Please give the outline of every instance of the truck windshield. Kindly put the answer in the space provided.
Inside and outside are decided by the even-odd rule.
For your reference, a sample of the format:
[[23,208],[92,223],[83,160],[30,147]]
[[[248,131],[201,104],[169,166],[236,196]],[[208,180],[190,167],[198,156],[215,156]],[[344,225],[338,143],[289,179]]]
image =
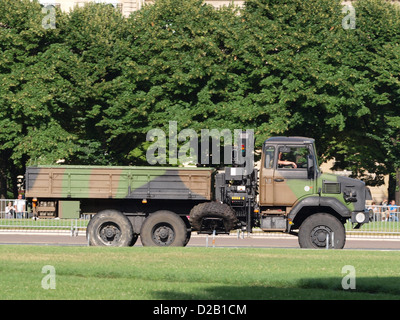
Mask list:
[[315,144],[312,144],[312,148],[314,156],[315,169],[318,176],[319,172],[320,174],[320,170],[319,166],[317,153],[316,149]]

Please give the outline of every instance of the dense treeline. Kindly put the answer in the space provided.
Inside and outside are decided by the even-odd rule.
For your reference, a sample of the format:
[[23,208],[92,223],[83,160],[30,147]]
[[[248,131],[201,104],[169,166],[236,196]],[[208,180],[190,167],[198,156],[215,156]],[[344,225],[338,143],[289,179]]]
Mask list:
[[[168,121],[176,121],[179,129],[190,128],[200,133],[200,129],[254,129],[258,148],[267,137],[281,134],[310,136],[316,139],[321,159],[336,158],[338,167],[350,169],[357,175],[365,169],[378,174],[371,183],[379,183],[383,174],[394,173],[400,166],[400,15],[397,6],[378,0],[358,0],[355,4],[355,28],[346,28],[348,13],[339,0],[248,0],[243,8],[227,7],[216,9],[197,0],[159,0],[126,18],[110,5],[90,4],[67,13],[56,11],[56,29],[43,27],[47,14],[36,1],[0,0],[0,195],[15,191],[15,176],[24,172],[26,164],[54,164],[59,158],[70,164],[92,164],[115,165],[142,164],[146,162],[146,133],[155,127],[168,132]],[[390,186],[394,192],[394,177]]]

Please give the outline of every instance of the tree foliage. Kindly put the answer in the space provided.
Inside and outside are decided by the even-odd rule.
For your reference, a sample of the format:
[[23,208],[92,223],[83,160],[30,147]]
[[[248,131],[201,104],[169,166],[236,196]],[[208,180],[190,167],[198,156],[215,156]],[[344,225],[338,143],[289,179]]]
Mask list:
[[179,131],[188,127],[200,133],[200,129],[254,129],[257,148],[271,135],[298,135],[315,137],[322,160],[336,157],[336,166],[352,170],[356,176],[367,170],[378,174],[371,183],[380,183],[382,175],[393,172],[400,167],[400,118],[398,108],[400,100],[400,21],[398,7],[380,0],[359,0],[355,3],[356,29],[343,29],[342,22],[346,15],[340,0],[247,0],[243,8],[230,6],[217,9],[198,0],[158,0],[125,18],[114,6],[90,3],[66,13],[56,10],[56,29],[46,29],[41,25],[44,15],[37,1],[1,0],[0,9],[0,195],[5,196],[7,189],[15,192],[14,177],[23,172],[26,164],[53,164],[62,158],[67,163],[121,165],[146,163],[147,133],[150,129],[161,128],[168,134],[168,121],[177,121]]

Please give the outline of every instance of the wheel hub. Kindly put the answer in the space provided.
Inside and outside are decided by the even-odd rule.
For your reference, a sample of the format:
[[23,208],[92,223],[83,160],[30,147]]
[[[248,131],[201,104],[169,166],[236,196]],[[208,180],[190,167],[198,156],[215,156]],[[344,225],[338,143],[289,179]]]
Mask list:
[[175,237],[175,233],[171,226],[165,225],[159,225],[161,226],[156,226],[156,227],[153,232],[153,239],[157,245],[159,245],[166,246],[172,243]]
[[169,234],[169,230],[167,228],[163,227],[158,231],[158,235],[161,239],[165,239],[168,238]]
[[329,241],[332,230],[326,226],[316,226],[311,232],[311,239],[313,244],[318,247],[326,247],[326,243],[327,237],[328,235],[328,241]]
[[121,230],[115,225],[111,223],[109,223],[101,226],[99,234],[101,239],[104,243],[106,245],[112,245],[118,243],[119,240],[121,235]]
[[111,238],[115,236],[115,232],[114,228],[113,228],[109,226],[105,228],[104,231],[105,235],[107,238]]

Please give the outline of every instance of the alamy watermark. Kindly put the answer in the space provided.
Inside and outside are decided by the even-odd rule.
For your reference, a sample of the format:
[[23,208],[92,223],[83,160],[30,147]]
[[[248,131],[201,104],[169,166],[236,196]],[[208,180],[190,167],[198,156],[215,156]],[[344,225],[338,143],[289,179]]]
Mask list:
[[341,284],[343,289],[345,290],[349,290],[350,289],[355,290],[356,288],[356,271],[354,266],[350,265],[346,265],[342,267],[342,274],[346,274],[345,275],[342,280]]
[[46,290],[51,289],[56,289],[56,274],[55,267],[51,265],[46,265],[42,267],[42,273],[46,274],[43,278],[41,282],[41,284],[42,288]]
[[43,7],[41,12],[45,15],[42,20],[42,27],[47,30],[48,29],[56,29],[56,10],[54,6],[52,5],[48,5]]
[[[154,142],[147,148],[146,156],[147,162],[152,165],[159,164],[167,164],[167,147],[168,149],[168,163],[174,165],[178,164],[187,165],[194,165],[198,164],[205,165],[209,165],[211,157],[211,163],[217,165],[222,163],[226,165],[236,164],[244,167],[249,174],[253,169],[254,165],[254,130],[243,130],[235,129],[233,133],[230,129],[201,129],[199,141],[199,133],[192,129],[184,129],[178,132],[176,121],[169,121],[168,132],[166,132],[161,129],[153,129],[148,132],[146,137],[146,141]],[[223,152],[221,152],[221,141],[223,138]]]
[[351,29],[355,29],[356,27],[356,12],[354,7],[350,4],[346,4],[342,9],[342,13],[347,14],[342,20],[342,28],[346,30]]

